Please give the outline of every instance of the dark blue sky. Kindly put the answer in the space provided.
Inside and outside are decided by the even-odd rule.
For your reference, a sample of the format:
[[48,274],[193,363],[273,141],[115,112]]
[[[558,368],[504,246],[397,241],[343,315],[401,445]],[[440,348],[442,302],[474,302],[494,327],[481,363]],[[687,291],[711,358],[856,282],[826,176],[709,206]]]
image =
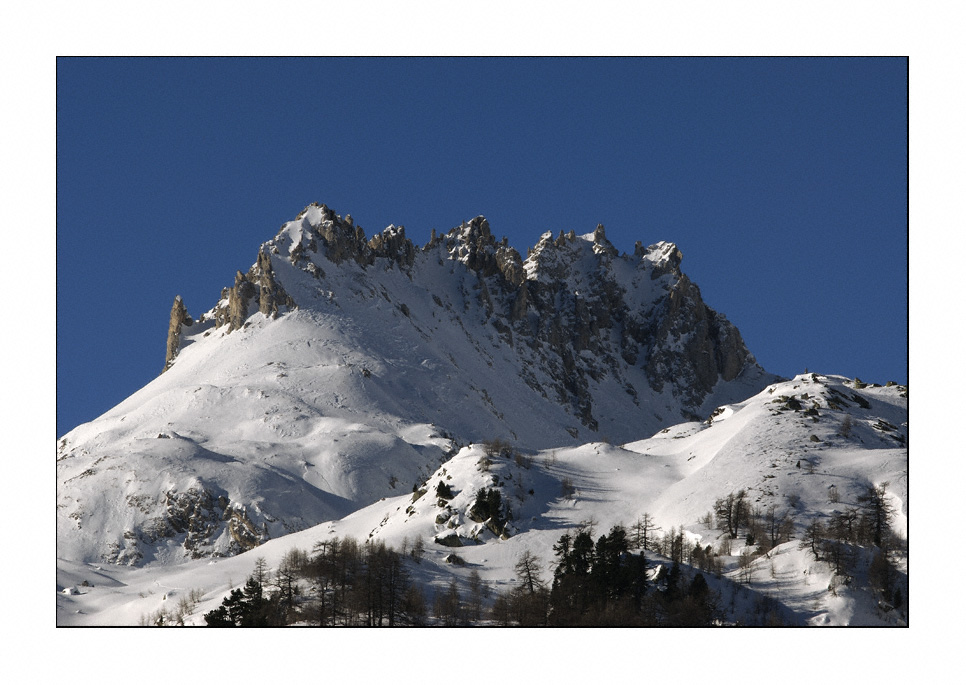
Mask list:
[[417,244],[480,213],[523,254],[545,230],[589,232],[600,222],[618,249],[631,252],[634,242],[676,241],[685,256],[681,268],[698,284],[706,301],[736,324],[764,368],[785,376],[808,370],[859,377],[870,382],[907,381],[907,64],[905,59],[399,59],[88,59],[57,60],[57,434],[96,417],[151,380],[162,369],[169,310],[177,293],[194,316],[212,307],[237,270],[248,270],[260,245],[311,201],[352,216],[370,235],[391,223],[404,225]]

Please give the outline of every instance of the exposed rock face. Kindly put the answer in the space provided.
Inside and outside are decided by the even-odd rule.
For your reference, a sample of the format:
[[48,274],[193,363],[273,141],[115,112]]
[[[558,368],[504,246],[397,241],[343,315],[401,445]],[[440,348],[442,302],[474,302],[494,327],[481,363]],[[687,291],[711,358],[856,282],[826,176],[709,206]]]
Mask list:
[[181,348],[181,335],[183,326],[190,326],[194,323],[192,319],[188,314],[184,304],[180,295],[175,297],[170,316],[170,322],[167,336],[165,365],[162,372],[170,367]]
[[514,299],[513,306],[510,317],[512,322],[518,322],[524,319],[527,313],[529,302],[528,287],[525,280],[521,285]]
[[646,368],[653,387],[659,390],[667,383],[682,385],[692,402],[697,402],[713,388],[719,378],[729,381],[736,377],[747,362],[750,355],[734,326],[703,303],[699,289],[682,273],[664,303]]

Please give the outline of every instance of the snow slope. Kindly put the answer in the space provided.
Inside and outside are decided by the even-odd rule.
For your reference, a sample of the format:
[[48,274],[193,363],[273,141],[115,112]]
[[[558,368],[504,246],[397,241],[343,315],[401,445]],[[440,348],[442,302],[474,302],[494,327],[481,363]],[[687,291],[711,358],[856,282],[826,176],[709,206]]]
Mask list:
[[[383,498],[344,517],[267,541],[255,549],[231,558],[204,559],[134,568],[66,558],[58,560],[58,623],[62,625],[133,625],[194,589],[201,598],[186,623],[203,625],[202,614],[216,607],[231,587],[241,585],[259,556],[274,567],[291,548],[310,550],[315,542],[333,536],[352,536],[362,541],[376,538],[398,547],[420,538],[426,543],[425,561],[412,567],[415,579],[428,588],[445,587],[454,576],[461,582],[475,569],[492,590],[508,589],[515,582],[513,566],[525,549],[539,556],[546,581],[552,576],[553,545],[564,532],[591,525],[599,536],[618,524],[629,526],[646,511],[665,532],[682,526],[689,543],[718,547],[723,533],[702,523],[717,499],[744,488],[755,505],[790,511],[794,521],[794,538],[755,560],[745,573],[737,568],[744,542],[739,538],[723,558],[724,574],[708,583],[719,595],[730,623],[750,623],[765,605],[784,622],[799,625],[902,625],[902,617],[879,604],[861,572],[846,583],[797,543],[805,526],[854,504],[869,485],[884,485],[898,512],[892,525],[898,534],[906,535],[908,507],[907,470],[907,390],[903,387],[864,386],[842,377],[807,374],[772,385],[747,400],[721,407],[707,421],[674,425],[646,439],[619,445],[600,442],[527,452],[522,459],[494,458],[488,468],[482,467],[483,446],[470,444],[452,455],[419,484],[429,492],[415,499],[411,492]],[[476,491],[482,487],[498,487],[514,512],[507,538],[498,537],[467,515]],[[455,492],[446,509],[431,493],[440,480]],[[438,541],[457,535],[462,546],[453,548]],[[446,563],[454,551],[467,563],[463,566]],[[668,563],[657,554],[647,553],[652,565]],[[903,557],[898,564],[903,583],[906,571]],[[847,416],[852,430],[841,430]]]

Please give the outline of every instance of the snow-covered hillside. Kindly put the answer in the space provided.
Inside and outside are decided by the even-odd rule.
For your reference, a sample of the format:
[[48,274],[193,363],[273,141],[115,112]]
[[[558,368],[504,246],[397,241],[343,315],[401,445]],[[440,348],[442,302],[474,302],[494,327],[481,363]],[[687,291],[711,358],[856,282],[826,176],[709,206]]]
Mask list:
[[734,327],[702,302],[698,290],[679,269],[682,254],[670,242],[637,248],[634,255],[618,255],[600,227],[584,236],[544,234],[526,260],[492,235],[481,216],[417,248],[394,226],[367,240],[362,229],[322,205],[311,205],[259,249],[256,263],[225,290],[213,308],[193,318],[179,297],[172,311],[165,373],[105,414],[58,440],[58,555],[75,562],[140,565],[235,554],[283,535],[342,517],[381,498],[407,493],[465,444],[498,438],[530,451],[571,446],[594,441],[627,442],[688,418],[703,418],[721,403],[740,401],[776,379],[759,368]]
[[[349,536],[361,541],[382,541],[397,548],[411,548],[418,539],[426,546],[422,563],[408,562],[415,584],[442,592],[454,579],[465,589],[474,570],[495,595],[519,584],[514,567],[525,552],[535,555],[544,581],[552,579],[556,544],[563,534],[591,528],[595,538],[620,525],[631,531],[646,513],[655,529],[647,557],[653,593],[659,588],[660,568],[673,565],[658,539],[679,534],[687,548],[712,548],[718,561],[717,572],[704,573],[726,624],[752,624],[773,621],[796,625],[903,625],[906,614],[871,586],[872,547],[853,546],[849,569],[834,569],[830,560],[819,560],[802,542],[810,525],[827,526],[844,512],[861,509],[869,488],[881,487],[892,507],[894,585],[908,596],[903,540],[907,531],[907,389],[902,386],[874,386],[840,377],[805,374],[771,385],[749,399],[717,408],[706,421],[673,425],[646,439],[617,445],[606,442],[500,454],[489,445],[466,445],[429,474],[415,491],[384,498],[345,517],[265,542],[258,548],[231,558],[205,559],[135,568],[62,558],[58,566],[58,622],[67,625],[136,624],[169,609],[190,593],[194,600],[182,617],[186,624],[204,625],[203,614],[215,608],[232,587],[242,585],[260,556],[274,569],[293,548],[309,551],[320,541]],[[748,542],[745,525],[735,539],[722,531],[713,512],[716,502],[742,490],[759,515],[777,511],[791,523],[774,546]],[[480,489],[497,489],[513,514],[504,528],[495,530],[472,514],[473,501]],[[447,498],[435,496],[441,483],[446,485]]]

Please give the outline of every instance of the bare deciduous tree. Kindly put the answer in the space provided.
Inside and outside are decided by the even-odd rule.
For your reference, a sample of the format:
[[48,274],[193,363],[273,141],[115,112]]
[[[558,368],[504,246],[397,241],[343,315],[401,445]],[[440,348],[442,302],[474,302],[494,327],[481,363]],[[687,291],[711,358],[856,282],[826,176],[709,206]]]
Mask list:
[[523,587],[530,594],[534,594],[543,584],[540,573],[540,559],[528,549],[522,553],[514,567],[515,572]]
[[637,520],[633,525],[631,531],[631,542],[636,547],[648,551],[650,543],[655,532],[661,528],[656,526],[652,516],[646,512],[639,516]]
[[736,493],[732,492],[726,497],[716,500],[714,507],[714,511],[717,523],[720,529],[729,534],[733,539],[738,537],[739,526],[747,525],[750,513],[745,489],[741,489]]

